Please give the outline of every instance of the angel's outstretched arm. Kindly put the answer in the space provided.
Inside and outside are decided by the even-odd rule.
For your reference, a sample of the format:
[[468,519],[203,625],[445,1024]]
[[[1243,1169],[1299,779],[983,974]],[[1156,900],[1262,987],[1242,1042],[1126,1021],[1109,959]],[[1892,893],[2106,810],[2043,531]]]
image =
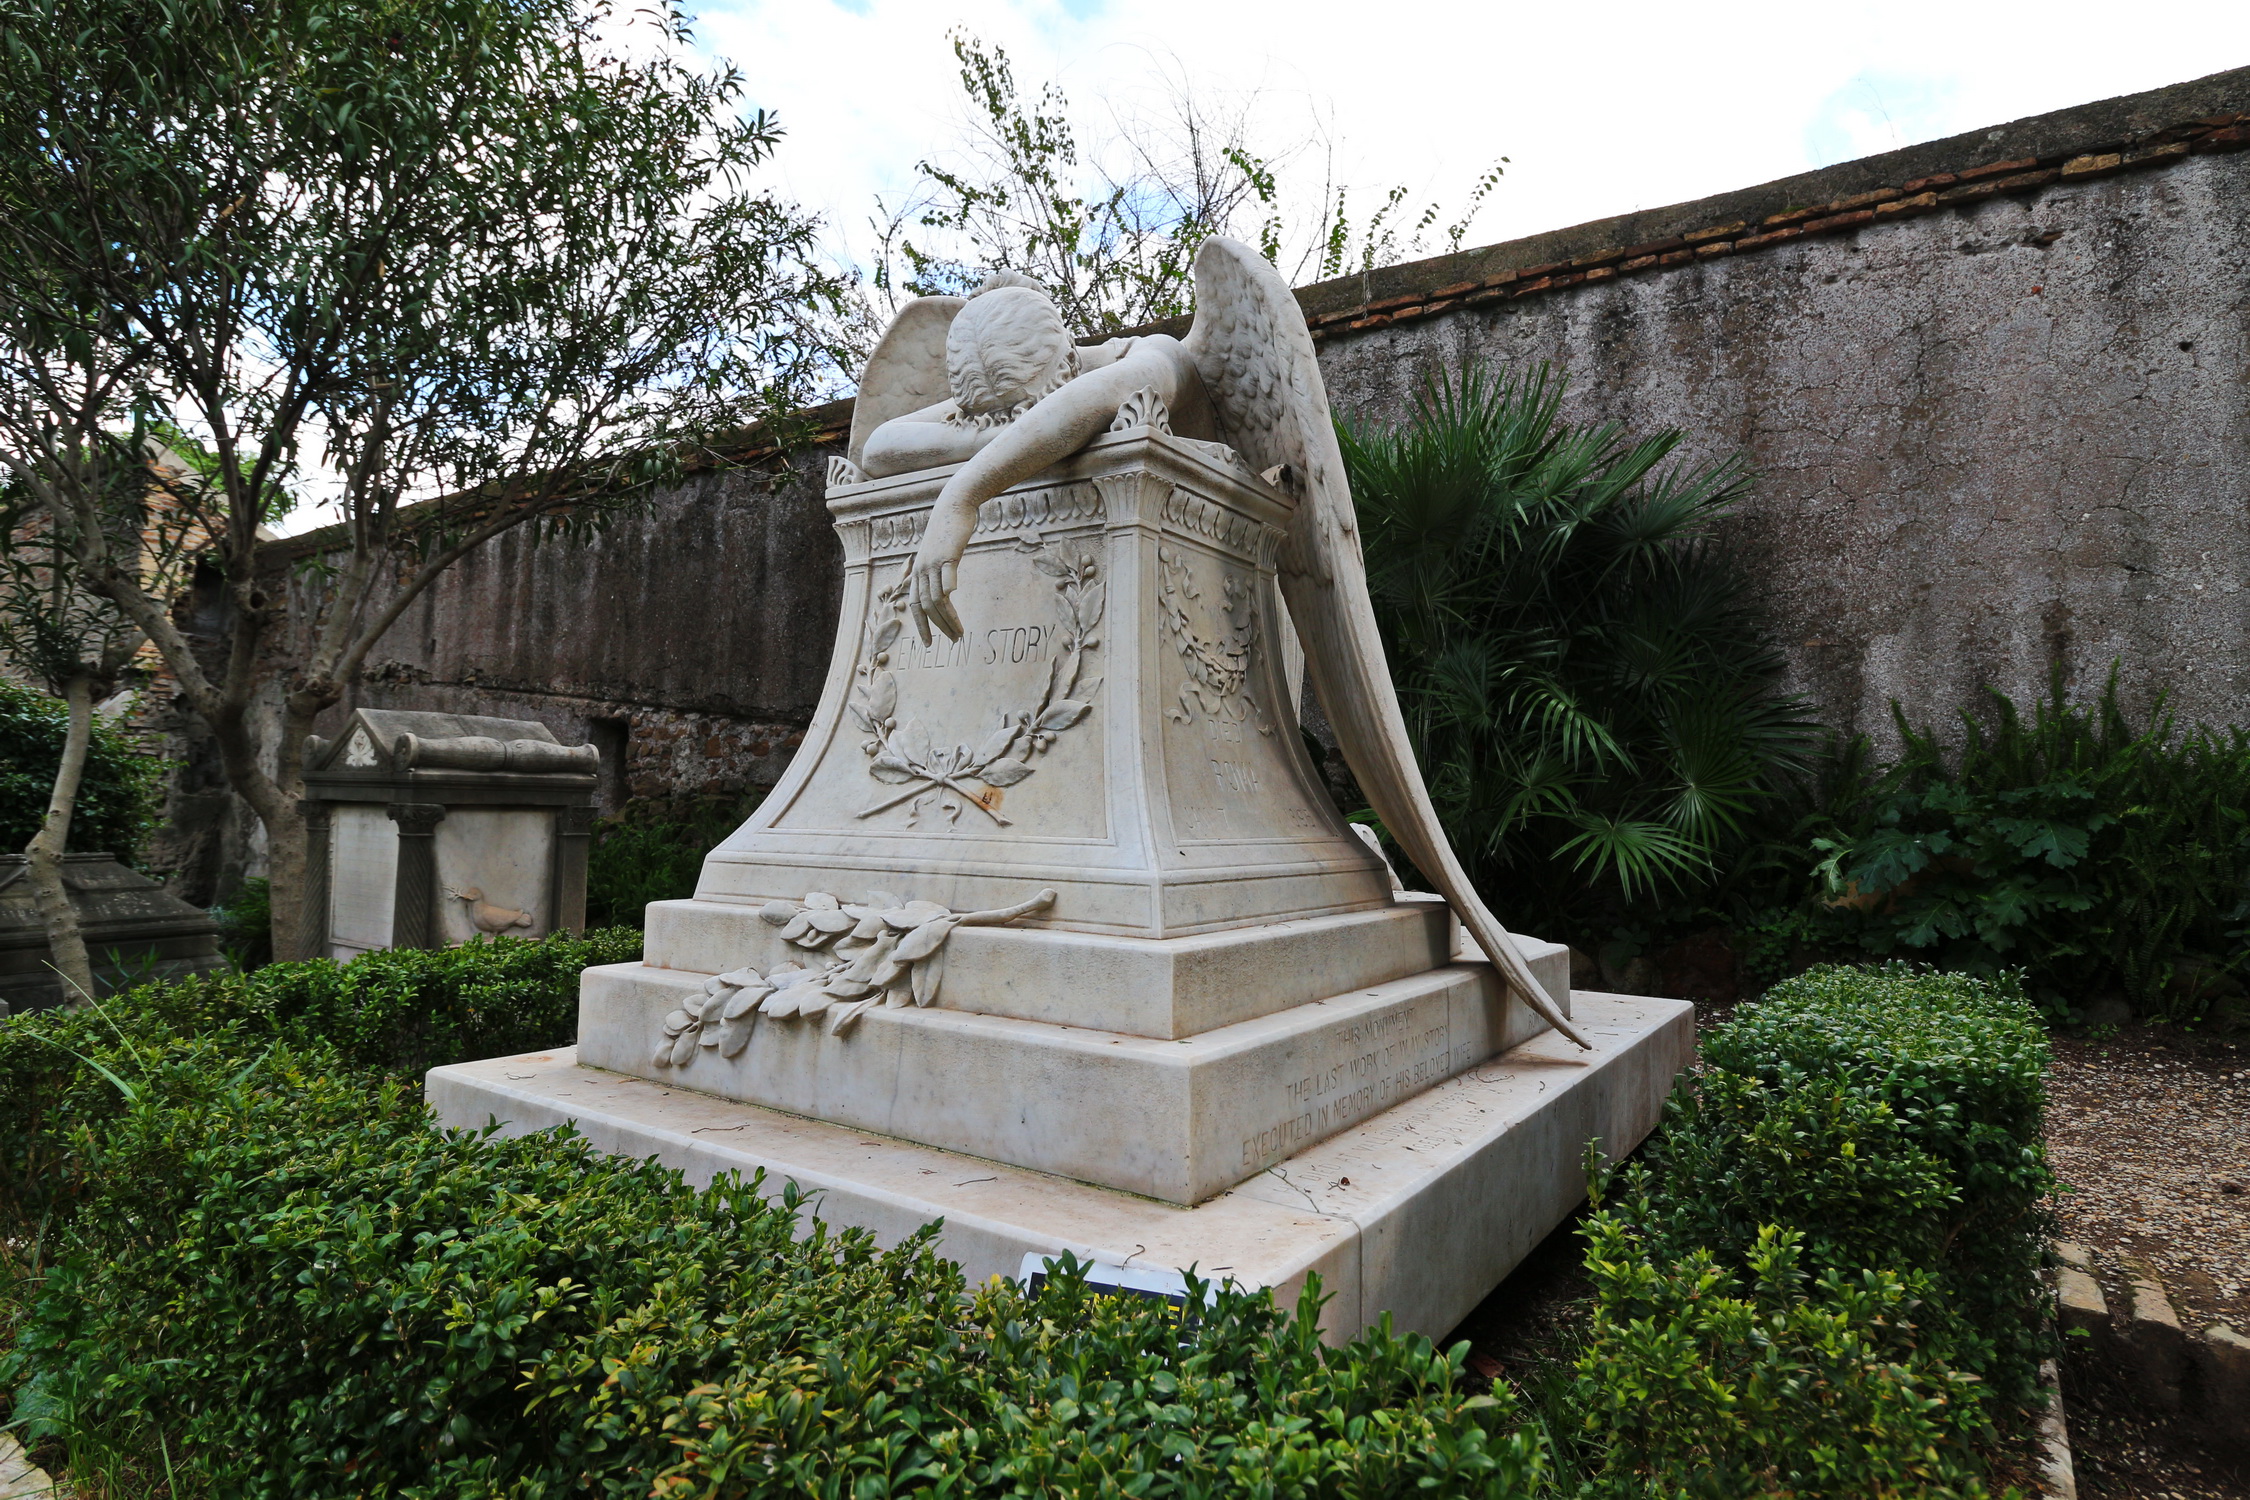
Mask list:
[[961,461],[978,451],[990,434],[948,423],[947,418],[957,410],[951,398],[886,421],[868,436],[858,465],[869,477],[883,477]]
[[949,598],[957,585],[957,564],[972,536],[981,504],[1078,451],[1107,429],[1126,400],[1138,390],[1151,387],[1168,403],[1176,401],[1184,367],[1173,340],[1142,339],[1118,361],[1076,377],[1043,399],[1004,429],[952,476],[937,499],[913,564],[914,585],[908,608],[923,642],[930,641],[932,626],[958,640],[964,631]]

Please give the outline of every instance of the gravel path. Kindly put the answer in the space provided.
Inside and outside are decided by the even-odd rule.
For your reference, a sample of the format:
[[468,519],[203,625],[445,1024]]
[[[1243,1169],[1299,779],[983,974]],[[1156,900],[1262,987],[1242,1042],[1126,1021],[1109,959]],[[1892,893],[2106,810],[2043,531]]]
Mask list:
[[2048,1136],[2053,1167],[2070,1189],[2055,1203],[2061,1239],[2090,1245],[2111,1256],[2140,1258],[2158,1271],[2186,1323],[2197,1330],[2219,1320],[2250,1332],[2250,1045],[2176,1037],[2140,1030],[2103,1042],[2056,1037]]

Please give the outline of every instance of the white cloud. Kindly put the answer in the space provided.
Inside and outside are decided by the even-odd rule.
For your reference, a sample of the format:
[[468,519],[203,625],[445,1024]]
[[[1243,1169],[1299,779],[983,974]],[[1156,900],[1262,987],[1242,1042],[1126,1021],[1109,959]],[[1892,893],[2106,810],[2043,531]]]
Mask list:
[[[1167,66],[1205,93],[1256,91],[1280,135],[1330,118],[1344,180],[1372,189],[1404,182],[1418,197],[1458,204],[1476,175],[1502,154],[1513,161],[1469,237],[1479,245],[1742,187],[1865,154],[2250,64],[2250,7],[2239,0],[2179,0],[2157,18],[2079,0],[2037,5],[1986,0],[1854,0],[1826,5],[1778,0],[1620,0],[1606,7],[1442,4],[1440,0],[1301,0],[1288,6],[1211,0],[709,0],[696,29],[699,47],[745,73],[750,105],[776,110],[788,131],[771,182],[826,217],[844,245],[860,249],[877,194],[895,200],[914,186],[916,162],[955,141],[965,109],[946,35],[956,25],[1007,49],[1024,90],[1058,81],[1086,126],[1147,101]],[[307,506],[284,527],[298,530],[330,519]]]
[[776,181],[856,237],[878,192],[894,197],[911,186],[915,162],[953,140],[962,105],[945,33],[956,24],[1009,49],[1021,85],[1057,80],[1089,124],[1108,102],[1149,86],[1153,59],[1176,58],[1200,91],[1262,90],[1278,121],[1332,112],[1348,179],[1370,186],[1399,182],[1452,203],[1496,156],[1513,162],[1471,237],[1481,244],[1740,187],[1843,159],[2250,63],[2250,8],[2235,0],[2184,0],[2148,24],[2084,0],[2038,5],[1969,0],[1854,0],[1825,6],[1757,0],[1567,7],[1310,0],[1286,6],[1223,0],[955,0],[720,0],[702,13],[700,43],[744,69],[755,102],[778,111],[789,131]]

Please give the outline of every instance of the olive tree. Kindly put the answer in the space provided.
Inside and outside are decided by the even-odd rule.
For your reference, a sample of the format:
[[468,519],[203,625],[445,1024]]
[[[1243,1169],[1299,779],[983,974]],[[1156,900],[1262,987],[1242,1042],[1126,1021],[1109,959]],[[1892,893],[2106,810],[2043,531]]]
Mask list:
[[[194,538],[170,492],[190,476],[154,460],[166,451],[137,421],[130,431],[113,431],[93,418],[106,399],[89,390],[87,363],[75,364],[76,441],[49,443],[37,485],[19,477],[0,484],[0,668],[37,683],[63,702],[65,729],[38,827],[24,848],[29,882],[46,936],[52,965],[64,982],[66,997],[92,998],[97,990],[90,955],[63,880],[62,864],[94,742],[94,705],[112,692],[145,644],[145,635],[108,595],[85,586],[73,529],[90,517],[104,533],[140,538],[133,560],[142,587],[164,593],[179,581]],[[57,509],[40,503],[41,492],[68,494],[72,502]]]
[[[273,880],[275,953],[299,954],[306,830],[298,809],[302,746],[317,714],[339,701],[382,635],[455,561],[511,526],[567,533],[601,524],[691,461],[712,436],[795,408],[817,371],[807,320],[839,290],[815,264],[814,223],[752,180],[782,134],[772,116],[744,108],[741,74],[692,64],[686,22],[667,0],[626,12],[563,0],[0,0],[0,456],[71,540],[77,574],[153,642],[184,706],[207,723],[229,782],[263,824]],[[92,390],[96,425],[119,422],[136,393],[156,402],[213,456],[211,483],[183,496],[230,617],[224,649],[201,652],[136,566],[140,538],[103,523],[89,494],[62,478],[62,457],[88,424],[65,408]],[[290,618],[287,581],[260,571],[258,528],[287,505],[284,484],[333,506],[339,522]],[[266,754],[251,714],[274,631],[305,631],[290,653],[276,754]]]

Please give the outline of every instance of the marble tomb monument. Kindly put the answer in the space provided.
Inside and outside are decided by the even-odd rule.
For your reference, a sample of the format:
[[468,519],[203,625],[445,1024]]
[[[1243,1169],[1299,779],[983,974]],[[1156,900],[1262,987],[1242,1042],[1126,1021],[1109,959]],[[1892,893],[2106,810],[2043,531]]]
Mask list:
[[584,927],[586,874],[600,756],[592,745],[565,746],[539,722],[420,711],[356,708],[337,735],[307,739],[304,776],[308,845],[305,951],[345,960],[379,948],[438,948],[492,936],[535,937]]
[[[1004,272],[968,298],[924,297],[902,308],[864,373],[847,455],[830,461],[828,502],[845,551],[844,606],[825,694],[793,765],[755,815],[708,856],[694,898],[651,905],[643,961],[585,973],[576,1047],[433,1070],[428,1094],[443,1123],[527,1131],[571,1120],[603,1149],[662,1159],[696,1177],[758,1168],[817,1193],[816,1213],[896,1238],[942,1216],[945,1248],[975,1280],[1066,1249],[1106,1265],[1188,1267],[1290,1295],[1314,1272],[1331,1294],[1323,1329],[1346,1338],[1387,1310],[1400,1326],[1442,1335],[1580,1200],[1585,1143],[1616,1157],[1645,1137],[1692,1048],[1692,1009],[1680,1001],[1570,992],[1566,949],[1505,931],[1466,881],[1422,786],[1376,633],[1349,495],[1310,338],[1288,287],[1253,250],[1216,238],[1198,251],[1193,330],[1078,347],[1040,289]],[[1322,790],[1296,721],[1297,672],[1308,676],[1375,814],[1436,893],[1406,893]]]

